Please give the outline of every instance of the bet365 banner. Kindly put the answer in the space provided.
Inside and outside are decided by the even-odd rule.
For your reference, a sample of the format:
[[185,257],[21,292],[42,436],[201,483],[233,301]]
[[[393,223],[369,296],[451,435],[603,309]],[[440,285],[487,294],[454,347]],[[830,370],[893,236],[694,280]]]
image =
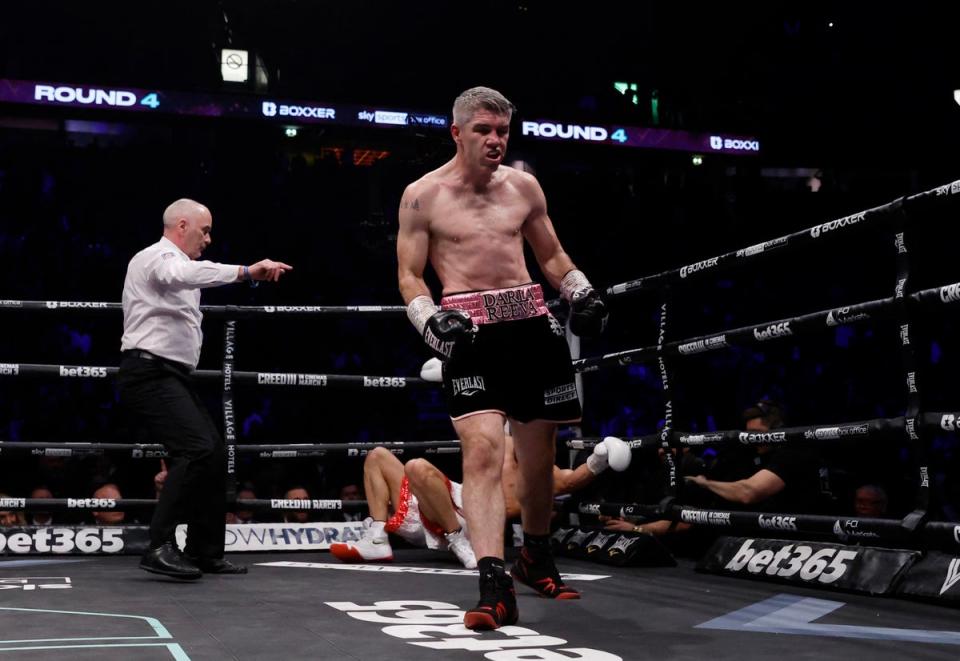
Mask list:
[[699,571],[805,585],[813,587],[824,587],[876,594],[888,594],[892,591],[899,577],[910,568],[921,554],[915,551],[790,540],[764,539],[736,537],[720,537],[696,566]]
[[27,526],[3,529],[0,533],[0,555],[44,555],[137,554],[142,553],[147,549],[149,540],[149,529],[145,526],[124,526],[100,527],[92,526]]

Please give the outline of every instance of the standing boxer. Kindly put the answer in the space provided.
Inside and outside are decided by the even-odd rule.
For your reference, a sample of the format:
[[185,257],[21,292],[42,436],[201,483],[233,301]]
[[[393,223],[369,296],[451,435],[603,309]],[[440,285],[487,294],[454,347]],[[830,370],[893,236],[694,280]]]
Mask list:
[[[533,176],[502,164],[506,152],[513,106],[501,93],[479,86],[462,93],[454,102],[451,132],[457,152],[450,161],[408,186],[401,199],[397,245],[399,286],[411,321],[432,351],[445,359],[444,389],[454,426],[463,444],[463,505],[480,571],[480,601],[465,614],[464,623],[470,629],[490,629],[517,622],[518,615],[512,581],[505,571],[503,556],[504,501],[501,480],[504,451],[504,418],[510,418],[519,469],[517,491],[522,511],[525,549],[510,573],[548,598],[577,598],[579,593],[563,585],[548,546],[557,423],[580,421],[581,411],[564,329],[547,311],[540,285],[531,282],[522,250],[526,238],[545,277],[571,303],[571,329],[578,334],[600,333],[607,317],[604,302],[562,248],[550,220],[543,191]],[[444,295],[439,307],[433,302],[423,276],[428,259],[441,281]]]

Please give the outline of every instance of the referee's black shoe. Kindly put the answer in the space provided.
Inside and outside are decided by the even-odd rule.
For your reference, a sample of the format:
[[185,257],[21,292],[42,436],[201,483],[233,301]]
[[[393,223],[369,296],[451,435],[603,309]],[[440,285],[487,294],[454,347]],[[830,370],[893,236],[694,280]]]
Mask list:
[[200,569],[203,573],[214,574],[244,574],[248,573],[248,568],[244,565],[236,564],[228,560],[221,558],[217,559],[194,557],[187,554],[186,559]]
[[173,543],[168,541],[159,547],[149,550],[143,555],[139,566],[143,570],[176,578],[191,580],[200,578],[202,574],[201,570],[195,565],[182,556],[180,552]]

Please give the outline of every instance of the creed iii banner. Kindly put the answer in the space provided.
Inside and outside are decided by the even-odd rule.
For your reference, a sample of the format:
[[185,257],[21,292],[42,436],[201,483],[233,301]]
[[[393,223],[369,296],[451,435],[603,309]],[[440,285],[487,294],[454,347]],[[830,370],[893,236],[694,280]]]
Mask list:
[[890,594],[898,579],[919,557],[921,553],[914,551],[800,541],[735,537],[720,537],[697,565],[697,569],[706,572],[806,585],[812,587],[824,587],[875,594]]

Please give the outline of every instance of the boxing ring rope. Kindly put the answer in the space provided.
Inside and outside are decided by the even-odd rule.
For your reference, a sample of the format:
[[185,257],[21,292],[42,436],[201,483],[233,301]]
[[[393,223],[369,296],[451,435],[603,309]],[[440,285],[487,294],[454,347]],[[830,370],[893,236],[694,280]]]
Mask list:
[[[460,440],[437,440],[433,441],[409,441],[318,443],[260,444],[238,445],[239,454],[256,454],[263,458],[291,458],[324,456],[328,453],[343,451],[349,456],[364,456],[372,449],[382,447],[396,454],[401,454],[410,449],[422,450],[426,454],[460,453]],[[167,453],[161,444],[129,443],[63,442],[59,443],[19,442],[0,442],[0,452],[29,452],[46,456],[70,457],[75,456],[101,455],[107,452],[129,452],[130,457],[136,459],[166,458]]]
[[859,229],[879,225],[886,221],[895,220],[905,211],[927,210],[931,207],[945,203],[955,204],[960,196],[960,179],[953,182],[882,205],[775,238],[744,248],[725,253],[686,265],[608,287],[604,294],[610,298],[643,291],[658,290],[664,286],[708,275],[715,275],[737,265],[754,263],[774,251],[782,251],[789,247],[820,244],[854,228]]
[[[233,395],[234,383],[242,385],[254,383],[258,385],[299,386],[345,389],[424,387],[429,382],[417,377],[404,377],[235,371],[234,367],[237,347],[237,319],[286,316],[293,317],[309,316],[338,317],[403,317],[406,312],[405,306],[360,305],[352,306],[281,305],[249,306],[224,305],[218,306],[203,305],[200,310],[206,315],[224,319],[224,349],[221,370],[193,370],[194,377],[202,381],[220,380],[221,384],[222,415],[226,456],[226,494],[228,503],[235,500],[237,487],[236,476],[236,460],[238,449],[235,431],[235,415]],[[116,375],[117,367],[28,364],[1,364],[0,376],[53,376],[80,378],[103,378]],[[122,304],[113,302],[41,301],[0,300],[0,310],[93,312],[122,311]]]
[[[110,499],[86,497],[82,498],[8,498],[0,498],[0,509],[8,510],[65,511],[101,511],[108,510],[125,511],[155,507],[158,501],[154,499],[125,498],[121,499]],[[367,500],[311,499],[235,499],[227,504],[243,510],[301,511],[305,510],[322,511],[359,511],[367,507]]]
[[[312,316],[341,317],[370,316],[406,316],[406,306],[387,306],[371,305],[349,306],[281,305],[271,306],[202,305],[200,309],[205,316],[216,317],[227,317],[233,319],[244,319],[265,316]],[[61,301],[9,300],[0,300],[0,310],[7,309],[51,312],[59,310],[82,311],[122,311],[122,303],[112,302]]]
[[[924,529],[929,503],[929,470],[926,447],[927,431],[937,428],[953,432],[954,418],[945,417],[953,414],[923,414],[915,350],[910,338],[918,304],[948,304],[960,299],[960,283],[944,285],[906,294],[911,274],[905,227],[908,219],[919,211],[929,212],[934,206],[957,202],[960,180],[943,186],[754,245],[608,288],[607,297],[612,297],[655,288],[662,293],[659,334],[656,346],[633,349],[573,361],[579,372],[596,370],[602,365],[658,361],[665,404],[664,427],[646,444],[663,448],[668,480],[665,499],[657,506],[637,506],[637,510],[676,521],[685,509],[674,504],[681,490],[672,450],[682,445],[673,428],[674,413],[670,389],[672,359],[733,346],[748,345],[870,319],[893,319],[900,325],[901,357],[907,397],[906,411],[900,424],[888,424],[881,431],[878,421],[849,425],[845,429],[865,428],[867,436],[902,431],[911,448],[918,477],[916,508],[902,520],[876,525],[872,536],[893,540],[902,537],[901,531],[914,532]],[[868,226],[880,226],[892,233],[896,250],[896,281],[892,297],[734,329],[673,342],[665,342],[675,285],[691,276],[709,274],[714,276],[736,264],[748,263],[771,251],[814,244],[821,239]],[[757,435],[758,442],[807,440],[825,425]],[[687,445],[691,439],[731,442],[734,432],[719,432],[709,435],[686,435]],[[754,520],[738,514],[734,517],[724,517],[728,525]],[[809,520],[808,532],[819,532],[823,521]],[[583,505],[586,512],[601,511],[602,504]],[[750,434],[736,432],[736,440],[750,439]],[[800,520],[811,515],[784,515]],[[953,540],[960,546],[960,540],[954,527]],[[932,528],[939,529],[948,525],[944,522]],[[939,424],[934,424],[937,415],[941,416]]]
[[[677,446],[696,447],[727,444],[758,445],[792,442],[824,442],[840,440],[883,440],[902,437],[906,427],[907,417],[901,416],[833,424],[785,427],[768,432],[748,432],[739,429],[708,432],[675,431]],[[929,431],[957,433],[958,429],[956,422],[960,413],[948,412],[926,412],[921,415],[921,427]],[[634,449],[660,448],[660,432],[636,437],[621,437]],[[600,442],[599,437],[566,440],[566,447],[576,450],[590,449]]]
[[[821,310],[795,317],[783,318],[649,346],[618,351],[573,361],[574,367],[578,372],[593,372],[605,365],[653,362],[660,355],[693,355],[735,346],[741,347],[762,345],[770,341],[862,322],[894,318],[900,304],[896,298],[888,297],[835,308]],[[960,301],[960,283],[952,283],[926,289],[905,296],[910,303],[927,307],[952,304]]]
[[[274,372],[233,371],[231,376],[239,385],[320,387],[327,389],[350,390],[362,390],[366,388],[379,388],[404,389],[408,387],[436,387],[436,385],[419,377],[411,377]],[[0,376],[83,378],[97,379],[116,375],[118,368],[110,366],[35,364],[17,363],[0,363],[8,366],[8,375],[0,371]],[[216,370],[197,370],[191,373],[199,381],[215,381],[222,378],[223,372]]]

